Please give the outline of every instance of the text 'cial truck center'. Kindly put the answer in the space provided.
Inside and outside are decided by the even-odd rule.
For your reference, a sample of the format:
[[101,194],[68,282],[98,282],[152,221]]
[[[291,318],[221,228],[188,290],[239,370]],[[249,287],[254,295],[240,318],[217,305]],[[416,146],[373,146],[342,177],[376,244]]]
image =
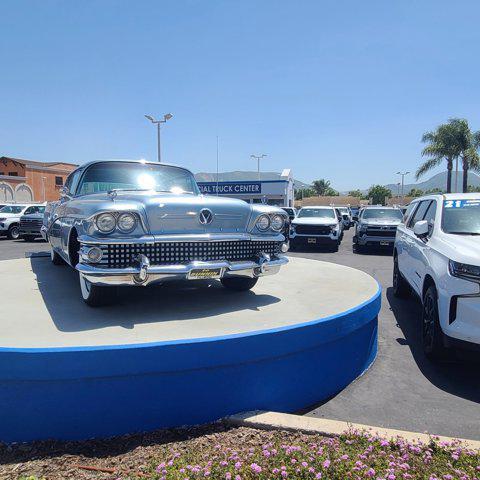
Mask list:
[[264,178],[253,180],[231,180],[223,174],[221,181],[203,181],[197,178],[198,185],[202,193],[206,195],[218,195],[236,198],[246,201],[248,203],[262,203],[270,205],[293,207],[294,203],[294,181],[290,169],[286,169],[276,178]]

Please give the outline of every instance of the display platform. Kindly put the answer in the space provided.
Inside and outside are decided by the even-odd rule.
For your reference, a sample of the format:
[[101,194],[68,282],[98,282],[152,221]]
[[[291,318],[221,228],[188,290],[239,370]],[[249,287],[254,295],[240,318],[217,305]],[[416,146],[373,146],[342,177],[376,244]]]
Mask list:
[[351,268],[319,261],[295,258],[277,275],[261,278],[252,292],[234,292],[224,289],[218,281],[179,282],[158,286],[121,289],[117,304],[92,310],[81,301],[77,273],[67,266],[53,266],[47,257],[0,261],[0,283],[2,287],[2,319],[0,323],[0,441],[8,442],[50,438],[63,439],[82,439],[209,422],[230,414],[256,409],[292,412],[321,401],[335,394],[364,372],[374,360],[377,349],[377,315],[380,308],[380,291],[377,282],[367,274]]

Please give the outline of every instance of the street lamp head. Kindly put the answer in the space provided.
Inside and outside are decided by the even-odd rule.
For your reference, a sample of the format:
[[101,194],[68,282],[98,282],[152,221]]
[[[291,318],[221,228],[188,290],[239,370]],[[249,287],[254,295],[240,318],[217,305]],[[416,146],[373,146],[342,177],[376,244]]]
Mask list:
[[173,116],[172,114],[168,113],[164,115],[164,121],[170,120]]
[[155,122],[155,120],[152,116],[148,115],[145,115],[145,117],[153,123]]

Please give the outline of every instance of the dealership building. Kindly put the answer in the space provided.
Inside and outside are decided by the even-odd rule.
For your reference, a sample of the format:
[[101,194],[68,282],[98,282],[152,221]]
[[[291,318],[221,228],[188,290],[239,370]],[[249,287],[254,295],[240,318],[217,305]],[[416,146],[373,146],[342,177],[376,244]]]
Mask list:
[[197,183],[202,193],[206,195],[214,195],[237,198],[245,201],[248,203],[261,203],[280,206],[293,206],[294,202],[294,181],[290,169],[285,169],[280,175],[264,178],[266,174],[262,174],[260,179],[244,180],[236,180],[228,178],[229,174],[221,174],[221,181],[202,181],[200,174],[197,176]]

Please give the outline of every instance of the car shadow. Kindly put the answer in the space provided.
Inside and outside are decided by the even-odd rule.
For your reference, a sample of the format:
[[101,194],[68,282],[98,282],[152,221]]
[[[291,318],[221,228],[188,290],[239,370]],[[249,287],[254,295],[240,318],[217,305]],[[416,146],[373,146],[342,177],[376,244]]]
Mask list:
[[408,346],[417,365],[424,376],[435,386],[449,393],[480,404],[480,357],[478,353],[462,351],[453,351],[444,362],[433,362],[424,355],[421,340],[421,329],[420,325],[421,309],[420,302],[414,298],[402,299],[396,298],[393,294],[393,288],[389,287],[386,291],[386,296],[389,306],[404,337],[396,339],[399,344]]
[[217,281],[169,282],[163,285],[155,285],[147,287],[126,287],[120,288],[115,302],[110,305],[92,309],[84,303],[81,296],[77,272],[68,266],[54,266],[49,259],[34,257],[29,260],[46,307],[57,329],[64,332],[85,331],[114,326],[132,329],[137,324],[169,321],[198,319],[247,310],[256,311],[263,307],[280,302],[278,297],[265,294],[258,294],[253,291],[233,292],[226,289]]

